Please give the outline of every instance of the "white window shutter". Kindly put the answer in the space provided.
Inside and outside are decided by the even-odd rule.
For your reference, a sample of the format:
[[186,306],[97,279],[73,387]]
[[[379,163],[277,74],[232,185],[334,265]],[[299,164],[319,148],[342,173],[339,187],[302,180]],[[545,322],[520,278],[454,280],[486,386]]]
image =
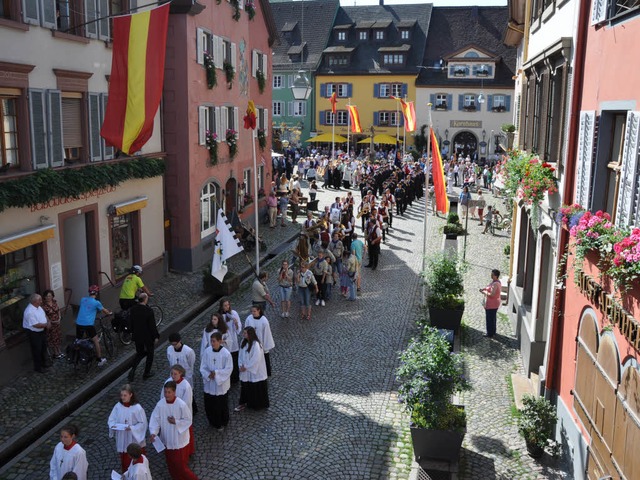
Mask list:
[[40,13],[39,3],[35,0],[22,0],[23,21],[28,24],[39,25]]
[[237,48],[236,43],[231,42],[231,63],[235,71],[236,69],[237,71],[237,54],[236,50]]
[[199,141],[199,145],[203,146],[206,145],[206,125],[207,107],[203,106],[198,106],[198,116],[199,120],[198,125]]
[[64,161],[63,131],[62,124],[62,113],[61,92],[58,90],[47,90],[48,109],[48,130],[49,134],[48,143],[49,157],[51,165],[55,167],[63,165]]
[[595,111],[582,111],[580,114],[579,137],[578,142],[576,199],[579,204],[586,209],[590,209],[591,191],[591,175],[593,163],[594,136],[595,128]]
[[89,141],[90,161],[98,161],[102,160],[102,150],[100,132],[101,125],[100,106],[100,95],[96,93],[88,93],[88,100],[89,124]]
[[263,67],[263,74],[265,78],[268,78],[268,57],[266,54],[262,54],[262,59],[263,59],[262,63]]
[[591,26],[602,22],[606,20],[609,6],[609,0],[593,0],[593,7],[592,11]]
[[220,107],[215,107],[214,111],[215,125],[215,132],[217,136],[217,142],[220,142],[223,138],[224,132],[222,132],[221,127],[221,116]]
[[221,134],[222,132],[221,139],[225,141],[226,141],[226,132],[229,127],[228,126],[228,108],[226,107],[221,107],[220,109],[221,127]]
[[255,51],[257,50],[252,50],[252,75],[255,79],[257,75],[258,65],[258,52]]
[[616,225],[622,228],[629,226],[635,223],[634,212],[637,183],[636,177],[639,148],[640,122],[640,111],[628,111],[624,140],[623,154],[616,211]]
[[[45,28],[53,29],[57,29],[57,24],[56,19],[57,15],[56,4],[55,0],[40,0],[41,11],[40,13],[41,25]],[[26,0],[27,3],[35,3],[37,8],[37,2],[34,0]]]
[[92,38],[97,38],[98,31],[96,19],[97,19],[96,0],[84,0],[85,14],[85,33],[87,37]]
[[[105,160],[114,158],[114,146],[108,146],[103,138],[101,138],[104,155]],[[108,101],[108,95],[107,93],[100,94],[101,100],[101,115],[102,123],[104,123],[104,119],[106,114],[106,109]]]
[[307,103],[306,101],[302,101],[301,110],[301,116],[306,116],[306,111]]
[[288,107],[287,115],[289,116],[293,116],[294,112],[294,106],[293,101],[289,101],[288,103],[287,101]]
[[291,88],[293,84],[293,75],[288,75],[287,78],[288,85],[287,83],[288,88]]
[[201,28],[197,28],[196,42],[197,52],[197,63],[202,65],[204,62],[204,48],[206,40],[206,36],[204,30]]
[[100,40],[107,41],[111,40],[110,33],[110,17],[109,6],[110,0],[97,0],[98,12],[97,17],[100,18],[98,28],[99,26],[99,31],[98,35]]
[[268,110],[266,107],[263,111],[264,119],[263,124],[264,126],[265,136],[268,135],[269,128],[269,119]]
[[237,131],[239,131],[239,109],[238,107],[234,107],[233,110],[233,123],[234,121],[233,129]]

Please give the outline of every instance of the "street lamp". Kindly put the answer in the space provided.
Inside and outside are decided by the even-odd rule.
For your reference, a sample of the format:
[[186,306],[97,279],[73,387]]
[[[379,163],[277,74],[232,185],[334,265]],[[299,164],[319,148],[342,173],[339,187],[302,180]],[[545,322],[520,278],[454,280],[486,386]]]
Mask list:
[[296,75],[292,84],[291,89],[293,95],[295,100],[307,100],[311,93],[312,88],[310,82],[305,73],[304,70],[299,70]]

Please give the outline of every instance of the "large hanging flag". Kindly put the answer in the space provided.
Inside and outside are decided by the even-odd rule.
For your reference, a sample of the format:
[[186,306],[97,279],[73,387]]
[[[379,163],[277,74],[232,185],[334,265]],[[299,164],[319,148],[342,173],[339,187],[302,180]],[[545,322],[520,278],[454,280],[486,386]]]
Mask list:
[[244,121],[244,129],[250,129],[255,130],[257,122],[256,115],[256,110],[254,102],[250,99],[246,110],[246,114],[243,119]]
[[226,260],[234,255],[243,251],[243,249],[232,230],[230,224],[222,210],[220,208],[218,211],[215,235],[214,253],[212,262],[211,275],[218,280],[222,282],[227,272]]
[[130,15],[113,17],[113,43],[112,64],[106,112],[100,135],[110,144],[127,154],[132,154],[140,150],[152,135],[154,119],[157,112],[162,94],[168,18],[170,3],[157,8]]
[[334,117],[337,111],[337,93],[334,91],[331,96],[330,99],[331,107]]
[[407,132],[412,132],[416,130],[416,115],[415,111],[414,102],[406,102],[401,99],[402,109],[404,118],[405,128]]
[[356,106],[349,105],[347,106],[350,118],[351,130],[352,133],[362,133],[362,128],[359,117],[359,114]]
[[436,204],[436,211],[447,214],[449,210],[449,203],[446,188],[443,164],[439,146],[434,132],[432,128],[430,128],[432,155],[432,174]]

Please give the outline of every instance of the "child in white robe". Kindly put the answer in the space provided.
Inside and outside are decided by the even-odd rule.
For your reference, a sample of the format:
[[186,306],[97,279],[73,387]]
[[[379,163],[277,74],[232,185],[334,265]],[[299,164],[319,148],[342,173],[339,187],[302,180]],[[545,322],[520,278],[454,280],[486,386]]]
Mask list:
[[[185,402],[193,415],[192,404],[193,406],[193,390],[191,385],[185,378],[185,369],[183,366],[176,364],[171,367],[170,376],[165,382],[172,381],[176,383],[176,395]],[[195,452],[193,424],[190,427],[189,457]],[[164,399],[164,386],[160,395],[160,400]]]
[[220,300],[220,306],[219,313],[221,313],[227,325],[229,336],[227,340],[226,348],[230,351],[233,361],[234,368],[231,377],[231,383],[234,384],[239,381],[239,369],[238,365],[239,345],[239,336],[242,332],[242,325],[238,312],[232,309],[230,300],[227,297]]
[[88,464],[85,450],[80,445],[76,443],[76,438],[78,434],[78,428],[74,425],[67,425],[62,428],[60,434],[60,441],[56,446],[50,462],[50,480],[61,480],[66,473],[71,472],[75,473],[79,480],[87,480],[87,476]]
[[206,349],[202,359],[200,371],[202,375],[204,393],[205,411],[210,424],[216,429],[221,430],[227,426],[229,421],[228,392],[231,383],[230,379],[233,369],[233,361],[230,352],[222,345],[222,334],[218,331],[214,331],[211,335],[211,346]]
[[180,333],[174,332],[169,335],[169,341],[170,345],[167,348],[167,354],[168,362],[170,367],[177,364],[183,366],[186,372],[185,377],[186,379],[193,388],[194,385],[193,380],[193,376],[196,360],[196,356],[194,350],[181,342],[181,337]]
[[244,338],[241,344],[239,360],[241,390],[239,404],[235,409],[237,413],[248,407],[254,409],[269,408],[269,402],[267,380],[267,371],[265,359],[262,347],[257,337],[254,327],[245,327],[243,334]]
[[258,339],[261,344],[264,351],[265,362],[268,376],[271,376],[271,366],[269,353],[275,346],[269,322],[265,316],[262,307],[254,305],[251,309],[251,315],[248,316],[245,321],[245,328],[249,326],[254,328]]
[[[108,420],[109,434],[110,437],[115,437],[116,443],[116,449],[120,456],[122,471],[124,472],[129,466],[131,462],[131,458],[127,453],[127,447],[134,442],[143,448],[145,445],[145,436],[148,425],[146,415],[141,405],[138,403],[137,398],[131,386],[127,384],[120,389],[120,401],[113,408]],[[116,425],[122,425],[125,424],[129,426],[124,430],[116,429]]]
[[141,446],[133,442],[127,449],[127,453],[132,460],[122,478],[124,480],[152,480],[149,467],[149,460],[143,455]]

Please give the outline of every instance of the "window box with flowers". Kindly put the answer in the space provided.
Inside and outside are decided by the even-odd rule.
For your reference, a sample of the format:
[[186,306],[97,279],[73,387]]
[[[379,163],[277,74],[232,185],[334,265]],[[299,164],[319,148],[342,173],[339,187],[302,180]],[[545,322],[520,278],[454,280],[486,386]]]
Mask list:
[[245,194],[243,198],[244,200],[244,205],[247,206],[253,203],[253,196],[249,194]]
[[248,15],[250,20],[253,20],[256,14],[256,11],[255,6],[252,0],[247,0],[245,4],[245,9]]
[[265,197],[265,192],[264,188],[260,188],[258,191],[258,198],[262,198]]
[[267,142],[266,133],[264,129],[260,128],[257,131],[257,136],[259,144],[261,151],[264,151],[266,147]]
[[233,159],[237,155],[238,143],[237,133],[239,133],[233,129],[227,129],[225,137],[225,140],[228,145],[230,158]]
[[234,10],[232,17],[235,21],[239,21],[239,20],[241,16],[239,0],[230,0],[230,2]]
[[465,105],[463,108],[464,111],[473,112],[475,112],[477,109],[476,105]]
[[206,130],[206,147],[209,152],[210,164],[213,166],[217,165],[218,161],[218,149],[217,134],[213,132]]
[[213,57],[208,53],[204,51],[204,66],[206,71],[207,85],[210,90],[217,85],[216,69]]
[[442,102],[440,103],[435,105],[435,110],[440,111],[446,111],[448,107],[446,102]]
[[506,111],[506,107],[501,105],[502,106],[496,106],[492,107],[492,111],[495,112],[504,112]]
[[553,193],[557,191],[557,183],[555,169],[551,164],[541,161],[537,156],[520,151],[512,151],[509,155],[499,166],[499,173],[503,178],[505,193],[510,196],[521,200],[530,205],[539,205],[545,197],[545,192]]
[[223,61],[223,70],[224,70],[228,88],[231,89],[232,87],[232,83],[234,79],[235,75],[235,70],[233,66],[230,62],[225,61],[224,63]]
[[454,76],[459,77],[467,76],[466,75],[466,69],[462,68],[456,68],[454,71]]
[[258,84],[259,92],[262,94],[264,91],[266,84],[266,79],[264,73],[259,68],[256,73],[256,76]]

